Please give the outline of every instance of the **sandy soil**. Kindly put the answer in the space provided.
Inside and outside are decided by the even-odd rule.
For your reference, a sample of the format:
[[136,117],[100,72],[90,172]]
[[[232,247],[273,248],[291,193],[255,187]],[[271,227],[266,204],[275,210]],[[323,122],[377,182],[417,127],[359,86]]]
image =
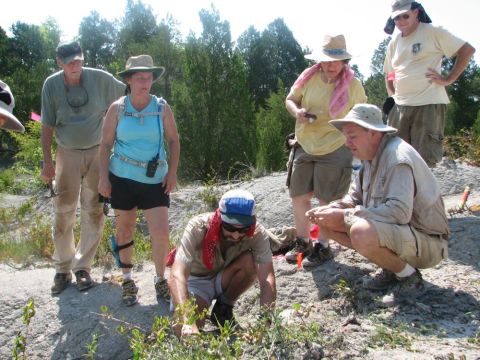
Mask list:
[[[480,218],[474,213],[462,213],[450,218],[451,237],[449,251],[450,258],[433,268],[422,271],[426,284],[426,291],[416,299],[405,299],[389,308],[381,301],[384,293],[374,293],[361,288],[362,278],[375,271],[376,267],[354,252],[333,244],[336,258],[310,272],[295,267],[280,259],[275,260],[279,307],[289,314],[294,303],[312,308],[307,321],[319,322],[327,344],[323,350],[328,358],[371,359],[480,359],[480,240],[479,236]],[[49,263],[25,266],[0,264],[0,358],[9,358],[13,340],[17,332],[24,328],[21,321],[22,308],[30,296],[35,299],[36,313],[30,328],[27,354],[32,359],[80,359],[86,352],[86,346],[94,332],[100,332],[96,359],[128,359],[131,355],[126,338],[116,333],[117,322],[103,319],[99,314],[101,306],[107,306],[116,317],[148,330],[155,316],[168,314],[168,303],[157,304],[154,294],[152,264],[148,262],[135,267],[135,278],[140,288],[140,302],[132,308],[123,307],[120,300],[121,290],[115,271],[95,267],[92,275],[98,284],[86,293],[79,293],[73,284],[58,297],[50,296],[50,286],[55,272]],[[284,185],[285,173],[276,173],[266,177],[225,187],[240,186],[252,192],[257,199],[259,220],[268,227],[279,227],[293,224],[290,201]],[[444,162],[434,171],[441,184],[447,209],[456,208],[466,184],[472,184],[472,193],[468,205],[480,204],[480,194],[477,194],[476,184],[480,184],[480,170],[457,162]],[[172,197],[171,216],[171,232],[179,232],[191,215],[208,209],[198,194],[217,190],[220,195],[224,189],[206,189],[198,185],[178,190]],[[257,308],[259,291],[255,286],[241,297],[235,309],[235,315],[241,323],[250,321]],[[393,337],[398,333],[409,340],[411,346],[396,346],[375,342],[375,336],[383,329]],[[347,280],[348,291],[334,290],[341,279]],[[287,321],[295,321],[297,317],[293,313]]]

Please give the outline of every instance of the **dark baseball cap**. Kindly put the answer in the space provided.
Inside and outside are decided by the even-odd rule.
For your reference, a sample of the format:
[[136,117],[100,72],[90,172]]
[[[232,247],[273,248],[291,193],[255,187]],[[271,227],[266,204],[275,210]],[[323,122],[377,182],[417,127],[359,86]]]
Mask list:
[[63,64],[67,64],[75,60],[84,60],[82,49],[77,41],[71,41],[69,42],[63,42],[58,45],[56,49],[56,56],[61,60]]

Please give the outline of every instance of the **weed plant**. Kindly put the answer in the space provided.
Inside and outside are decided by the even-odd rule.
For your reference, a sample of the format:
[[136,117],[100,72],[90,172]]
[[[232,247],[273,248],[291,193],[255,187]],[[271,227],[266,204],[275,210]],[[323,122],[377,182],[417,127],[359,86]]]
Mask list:
[[[326,343],[320,334],[319,324],[306,321],[309,313],[303,309],[297,304],[295,308],[300,317],[299,322],[285,326],[279,310],[270,311],[267,316],[263,316],[241,328],[232,327],[228,322],[216,331],[203,331],[199,334],[188,336],[180,339],[173,335],[172,327],[181,323],[179,319],[186,318],[185,323],[190,324],[205,317],[206,313],[198,314],[194,302],[190,301],[177,311],[180,315],[174,318],[164,317],[156,317],[154,323],[149,331],[138,326],[117,318],[105,307],[101,307],[101,317],[118,323],[117,331],[127,338],[132,352],[132,359],[175,359],[179,360],[216,359],[287,359],[294,358],[299,349],[309,349],[313,343],[320,344]],[[89,357],[95,356],[90,352]]]

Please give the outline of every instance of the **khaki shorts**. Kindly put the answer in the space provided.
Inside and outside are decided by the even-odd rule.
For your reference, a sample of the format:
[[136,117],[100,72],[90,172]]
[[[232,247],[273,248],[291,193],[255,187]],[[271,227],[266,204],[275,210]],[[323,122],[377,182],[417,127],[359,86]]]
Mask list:
[[[217,273],[216,275],[210,276],[199,277],[199,276],[190,275],[188,279],[188,293],[193,297],[199,297],[208,303],[209,307],[215,298],[216,300],[223,292],[221,284],[223,274],[223,270]],[[171,299],[170,304],[170,310],[173,314],[174,308],[173,302]]]
[[368,220],[376,229],[381,247],[385,247],[391,250],[410,265],[417,268],[429,268],[434,266],[444,259],[448,258],[448,242],[439,235],[430,235],[423,233],[408,225],[399,225],[384,223],[372,220]]
[[392,126],[398,129],[398,136],[412,145],[419,153],[426,162],[428,166],[433,167],[442,159],[443,153],[443,143],[445,123],[446,104],[431,104],[420,106],[411,106],[395,105],[390,112],[388,118],[388,125]]
[[349,149],[344,146],[331,153],[324,155],[312,155],[305,153],[302,148],[296,148],[292,173],[290,181],[289,193],[292,198],[313,192],[318,199],[328,202],[338,199],[344,196],[348,190],[351,181],[352,167],[352,155]]

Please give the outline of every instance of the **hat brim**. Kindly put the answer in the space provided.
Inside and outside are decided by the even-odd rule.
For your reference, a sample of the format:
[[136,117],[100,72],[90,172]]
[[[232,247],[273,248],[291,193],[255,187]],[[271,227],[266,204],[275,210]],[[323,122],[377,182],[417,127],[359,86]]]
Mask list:
[[117,73],[117,75],[123,78],[134,73],[141,72],[152,72],[153,74],[153,82],[157,81],[163,76],[165,72],[165,68],[163,67],[135,67]]
[[24,126],[21,123],[15,116],[6,110],[2,108],[0,108],[0,117],[6,119],[6,122],[0,127],[4,129],[15,131],[23,133],[25,130]]
[[322,52],[314,52],[314,53],[303,56],[307,59],[312,60],[318,63],[321,62],[340,61],[344,60],[348,60],[352,58],[352,55],[347,52],[343,54],[339,55],[328,55]]
[[330,120],[329,123],[330,124],[334,126],[339,130],[341,131],[344,125],[348,124],[350,123],[355,124],[363,128],[380,132],[389,133],[395,133],[398,131],[397,129],[387,125],[383,124],[376,126],[375,126],[364,121],[359,119],[353,119],[346,118],[342,119]]
[[393,19],[398,16],[411,10],[411,8],[412,4],[410,3],[392,12],[391,17],[391,19]]
[[79,60],[83,61],[84,59],[83,53],[79,53],[81,54],[75,54],[64,58],[60,57],[59,58],[62,62],[62,63],[66,65],[72,62],[72,61]]
[[256,220],[255,216],[242,215],[238,214],[229,214],[221,213],[221,218],[223,222],[234,225],[250,226],[254,224]]

